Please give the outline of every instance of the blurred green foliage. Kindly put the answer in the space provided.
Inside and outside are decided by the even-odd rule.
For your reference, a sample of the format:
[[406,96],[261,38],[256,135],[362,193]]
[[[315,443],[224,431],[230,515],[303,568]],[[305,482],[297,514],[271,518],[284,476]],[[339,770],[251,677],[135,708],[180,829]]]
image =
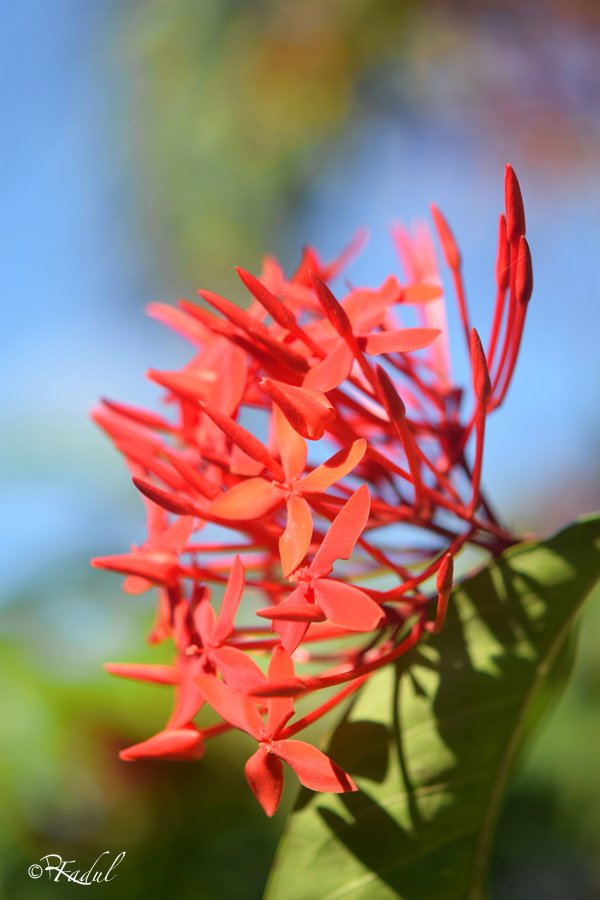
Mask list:
[[[437,0],[225,0],[213,3],[194,0],[138,0],[132,4],[114,50],[127,69],[126,116],[134,163],[132,171],[145,230],[172,284],[182,291],[199,282],[226,292],[238,285],[232,271],[234,263],[254,269],[266,247],[287,257],[290,226],[306,191],[329,158],[339,156],[342,145],[378,111],[398,128],[412,128],[423,111],[454,133],[469,133],[475,120],[482,145],[506,147],[514,155],[527,157],[556,174],[567,162],[572,169],[583,154],[597,152],[598,136],[586,106],[595,107],[586,72],[586,54],[569,68],[564,63],[556,79],[531,77],[531,72],[546,72],[548,54],[555,55],[555,37],[573,26],[593,34],[599,24],[598,5],[588,0],[568,5],[552,0],[537,4],[531,0],[462,0],[451,5]],[[515,34],[505,47],[496,35]]]
[[201,277],[207,286],[216,275],[221,288],[234,263],[254,267],[267,245],[276,249],[282,223],[289,220],[301,189],[310,179],[329,140],[339,133],[353,109],[357,80],[375,63],[382,65],[402,44],[406,19],[414,5],[404,0],[303,0],[266,0],[199,3],[194,0],[146,0],[136,5],[120,46],[128,58],[132,83],[130,115],[140,189],[148,225],[165,251],[164,261],[185,285],[185,276]]
[[596,589],[581,618],[573,673],[565,691],[542,721],[539,731],[533,733],[525,747],[505,801],[495,840],[493,866],[497,889],[492,900],[528,900],[532,897],[581,899],[597,897],[600,893],[600,873],[596,864],[600,856],[600,780],[598,776],[598,754],[600,746],[600,718],[598,714],[600,675],[600,660],[597,650],[597,636],[600,632],[600,590]]
[[[108,628],[98,629],[92,659],[78,652],[68,631],[44,629],[39,601],[44,589],[39,585],[30,603],[22,601],[6,611],[7,633],[0,644],[0,688],[3,701],[3,727],[0,739],[0,782],[3,800],[0,810],[0,896],[10,898],[70,897],[77,888],[64,880],[51,884],[46,874],[39,881],[28,878],[27,867],[51,852],[76,861],[83,872],[102,851],[109,849],[111,858],[124,849],[127,854],[114,881],[97,888],[107,897],[243,898],[260,898],[285,810],[273,821],[266,819],[244,782],[243,764],[253,746],[250,739],[225,736],[207,752],[200,764],[132,764],[119,761],[118,750],[155,732],[163,725],[170,705],[170,693],[111,678],[102,671],[98,656],[119,658],[123,633],[127,634],[128,658],[168,660],[169,647],[145,647],[142,636],[150,627],[154,598],[124,605],[116,590],[111,612],[120,619],[112,637]],[[93,622],[101,599],[86,575],[80,586],[83,610]]]
[[[69,634],[45,628],[40,608],[43,585],[31,592],[31,603],[21,601],[6,612],[7,629],[0,646],[0,688],[3,701],[3,727],[0,739],[0,782],[3,800],[0,810],[0,896],[16,900],[70,896],[74,886],[32,880],[26,875],[29,865],[52,851],[87,866],[105,849],[128,852],[114,881],[99,888],[108,897],[153,898],[260,898],[282,825],[297,787],[292,777],[285,794],[285,805],[273,820],[266,819],[244,782],[243,765],[253,744],[243,737],[220,737],[197,764],[122,763],[117,750],[158,730],[170,705],[168,691],[110,678],[101,671],[100,658],[122,658],[124,641],[127,659],[162,661],[169,657],[169,647],[145,647],[142,636],[150,625],[153,602],[149,595],[133,603],[106,589],[111,577],[102,579],[101,593],[86,574],[79,587],[84,617],[96,618],[101,604],[113,627],[96,630],[94,654],[79,653]],[[566,692],[528,744],[506,801],[496,842],[494,861],[496,900],[562,896],[574,900],[591,897],[592,861],[600,857],[600,781],[596,778],[600,727],[597,713],[600,672],[595,637],[600,629],[600,593],[596,593],[583,617],[574,673]],[[530,882],[542,884],[544,867],[550,866],[555,884],[571,884],[571,894],[533,893]]]

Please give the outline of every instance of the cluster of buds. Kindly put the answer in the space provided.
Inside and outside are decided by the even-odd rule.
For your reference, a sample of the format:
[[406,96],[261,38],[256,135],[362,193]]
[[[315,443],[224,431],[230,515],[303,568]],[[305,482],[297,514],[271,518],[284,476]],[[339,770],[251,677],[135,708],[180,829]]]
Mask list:
[[[495,555],[516,540],[499,522],[480,488],[486,419],[505,397],[516,363],[533,284],[520,188],[511,166],[506,169],[506,213],[500,217],[494,318],[486,350],[470,321],[458,248],[445,218],[434,206],[433,219],[446,265],[450,270],[471,365],[472,386],[464,389],[452,383],[443,292],[432,236],[424,225],[413,233],[398,227],[393,234],[405,273],[404,284],[392,275],[378,288],[347,286],[335,296],[329,286],[362,243],[362,234],[335,260],[325,264],[311,247],[305,250],[296,273],[288,279],[275,259],[266,257],[259,277],[237,269],[251,300],[246,310],[213,292],[200,291],[204,306],[182,300],[177,308],[153,303],[148,312],[195,345],[193,358],[179,371],[150,371],[147,376],[164,390],[164,416],[105,400],[92,415],[124,457],[147,509],[148,540],[128,553],[97,558],[92,564],[125,575],[124,591],[131,595],[158,588],[158,610],[149,642],[172,641],[176,652],[173,664],[107,664],[112,675],[173,687],[175,704],[163,730],[120,753],[122,759],[198,759],[211,738],[238,728],[259,744],[245,768],[248,783],[268,816],[274,813],[281,797],[284,761],[308,789],[337,792],[357,790],[352,778],[318,748],[295,737],[359,688],[372,673],[398,659],[428,633],[442,630],[452,585],[454,556],[468,543]],[[216,713],[215,723],[200,727],[195,717],[206,704]],[[299,698],[306,698],[302,717],[294,710]]]

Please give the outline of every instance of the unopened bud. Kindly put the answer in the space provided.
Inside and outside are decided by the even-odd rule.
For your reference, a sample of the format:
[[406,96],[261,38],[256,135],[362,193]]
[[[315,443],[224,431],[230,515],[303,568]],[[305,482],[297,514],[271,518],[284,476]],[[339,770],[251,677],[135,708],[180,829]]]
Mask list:
[[470,339],[471,362],[473,378],[473,384],[475,393],[478,399],[483,403],[487,400],[491,392],[491,384],[487,362],[481,341],[476,329],[472,329]]
[[442,247],[446,262],[450,269],[455,270],[459,269],[461,264],[461,258],[459,249],[451,229],[446,219],[436,205],[431,204],[431,211],[434,222]]
[[388,374],[379,364],[376,368],[377,378],[381,389],[382,399],[386,410],[391,421],[395,422],[399,422],[405,418],[406,412],[405,406],[393,382]]
[[525,237],[521,236],[519,244],[518,253],[516,263],[515,286],[515,292],[517,300],[522,304],[528,303],[531,297],[533,288],[533,277],[531,255],[528,243]]
[[507,234],[508,240],[512,244],[518,241],[519,237],[525,234],[526,230],[525,216],[522,196],[519,183],[516,175],[511,165],[507,164],[505,172],[505,201]]
[[255,298],[264,308],[276,323],[287,330],[292,330],[296,325],[296,320],[294,316],[281,300],[270,291],[253,275],[240,267],[236,267],[236,272],[246,287]]
[[313,288],[326,315],[332,325],[335,329],[342,337],[354,339],[353,332],[351,323],[344,309],[324,282],[311,269],[310,274],[310,278]]
[[499,219],[498,244],[496,266],[496,281],[499,292],[505,292],[509,286],[510,274],[510,247],[507,236],[507,229],[505,215],[501,214]]
[[439,567],[436,580],[436,588],[439,593],[446,596],[450,593],[452,587],[453,577],[453,556],[448,552],[443,558]]

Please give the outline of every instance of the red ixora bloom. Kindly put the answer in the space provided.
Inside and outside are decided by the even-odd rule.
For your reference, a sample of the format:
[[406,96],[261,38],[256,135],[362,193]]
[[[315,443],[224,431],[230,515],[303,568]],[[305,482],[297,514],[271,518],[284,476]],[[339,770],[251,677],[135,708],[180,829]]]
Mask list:
[[[158,608],[149,642],[172,641],[175,653],[172,665],[113,663],[105,667],[114,675],[174,688],[174,707],[162,731],[121,752],[121,759],[199,759],[210,739],[236,728],[259,742],[245,769],[247,781],[268,816],[280,804],[284,761],[310,790],[341,792],[357,790],[352,778],[317,748],[293,737],[347,698],[373,673],[443,627],[452,587],[454,557],[470,543],[495,555],[517,539],[499,523],[480,487],[487,416],[503,403],[515,369],[533,282],[520,187],[511,166],[506,167],[506,212],[500,216],[493,325],[486,343],[472,327],[457,244],[443,214],[433,206],[434,225],[454,289],[472,373],[472,387],[465,389],[452,381],[442,280],[431,234],[424,224],[414,234],[396,227],[394,235],[407,280],[391,275],[379,288],[353,287],[341,293],[330,286],[363,242],[362,234],[334,261],[325,264],[313,248],[307,249],[291,279],[271,256],[266,258],[259,276],[237,269],[252,299],[246,310],[216,293],[202,291],[203,306],[183,299],[176,308],[153,303],[149,312],[187,339],[194,347],[192,358],[179,371],[147,373],[164,392],[164,416],[104,399],[92,415],[124,457],[147,510],[148,538],[129,552],[95,558],[93,565],[123,574],[126,594],[158,591]],[[294,720],[294,697],[338,686],[335,693]],[[425,531],[425,543],[410,536]]]

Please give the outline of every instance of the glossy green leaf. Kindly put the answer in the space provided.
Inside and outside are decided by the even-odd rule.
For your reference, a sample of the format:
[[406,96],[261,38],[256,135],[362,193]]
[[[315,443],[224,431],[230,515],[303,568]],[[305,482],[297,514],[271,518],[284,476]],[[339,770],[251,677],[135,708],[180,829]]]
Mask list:
[[498,808],[512,761],[530,717],[536,712],[544,683],[569,634],[572,622],[600,573],[600,519],[590,518],[577,522],[543,544],[528,542],[512,548],[455,590],[444,632],[424,642],[402,661],[401,666],[381,671],[368,682],[331,738],[329,753],[356,778],[361,792],[347,795],[301,794],[277,854],[266,897],[270,900],[375,900],[400,897],[409,900],[477,900],[485,896],[486,867]]

